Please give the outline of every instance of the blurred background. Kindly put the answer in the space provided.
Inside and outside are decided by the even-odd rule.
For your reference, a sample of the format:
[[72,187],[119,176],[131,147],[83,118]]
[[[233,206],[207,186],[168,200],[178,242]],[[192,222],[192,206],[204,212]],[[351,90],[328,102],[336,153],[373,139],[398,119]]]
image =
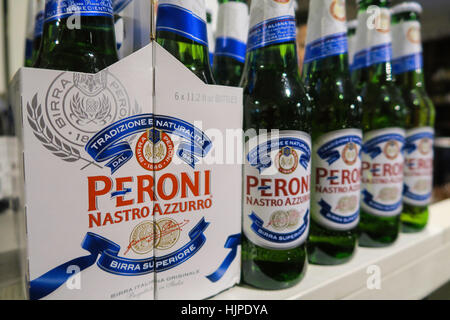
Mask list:
[[[436,202],[450,197],[450,49],[450,0],[418,0],[423,7],[422,22],[422,35],[424,50],[424,66],[427,90],[435,104],[437,113],[436,122],[435,167],[440,169],[435,171],[434,184],[434,201]],[[0,0],[0,112],[8,107],[8,84],[18,69],[24,66],[26,37],[33,28],[34,19],[33,14],[29,12],[29,3],[36,0]],[[17,297],[17,285],[18,269],[15,263],[14,240],[11,216],[0,213],[0,299]],[[299,58],[302,62],[305,45],[309,0],[298,0],[296,14],[298,27],[297,32],[297,39]],[[207,7],[212,17],[212,28],[214,32],[218,6],[217,0],[206,0]],[[356,19],[357,9],[356,0],[347,0],[347,20]],[[450,299],[450,286],[446,285],[428,298]],[[123,28],[118,24],[116,31],[118,40],[123,38]],[[393,5],[404,1],[398,0],[392,0]],[[151,1],[149,0],[133,0],[137,1]]]

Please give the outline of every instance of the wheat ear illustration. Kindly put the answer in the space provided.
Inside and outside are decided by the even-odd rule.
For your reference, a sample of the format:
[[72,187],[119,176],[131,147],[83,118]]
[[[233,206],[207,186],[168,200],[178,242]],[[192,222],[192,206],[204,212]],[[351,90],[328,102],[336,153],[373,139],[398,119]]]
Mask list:
[[47,149],[52,152],[52,154],[67,162],[75,162],[79,160],[84,160],[90,164],[94,164],[100,167],[92,161],[81,157],[79,150],[66,144],[59,138],[51,132],[44,120],[41,104],[38,105],[37,94],[32,98],[31,104],[27,102],[27,116],[29,124],[32,129],[35,136],[43,145]]

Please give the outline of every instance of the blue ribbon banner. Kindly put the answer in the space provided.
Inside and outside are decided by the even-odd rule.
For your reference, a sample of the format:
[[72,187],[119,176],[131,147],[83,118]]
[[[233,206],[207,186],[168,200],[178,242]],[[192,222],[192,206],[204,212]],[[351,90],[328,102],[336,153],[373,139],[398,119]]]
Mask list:
[[296,41],[296,26],[295,17],[293,16],[286,15],[267,20],[260,23],[251,28],[249,32],[248,40],[248,44],[247,51],[252,51],[264,47],[275,44],[283,43],[287,42]]
[[371,193],[364,189],[362,192],[363,198],[363,202],[370,207],[377,210],[385,212],[391,212],[397,210],[402,204],[402,200],[396,203],[390,205],[386,205],[378,202],[373,199],[373,195]]
[[405,183],[403,190],[403,196],[405,197],[413,200],[422,202],[427,201],[431,198],[432,194],[430,191],[429,193],[422,195],[420,195],[412,192],[409,187]]
[[360,51],[355,54],[352,66],[350,68],[352,71],[355,70],[361,69],[370,66],[370,63],[368,51],[367,49]]
[[203,217],[198,224],[190,231],[188,235],[191,240],[185,245],[179,249],[174,252],[164,256],[156,257],[155,266],[156,272],[162,272],[173,268],[185,262],[198,252],[202,247],[206,241],[206,237],[203,233],[209,225],[210,223],[205,221]]
[[435,135],[431,132],[421,132],[407,137],[406,140],[405,146],[404,148],[406,153],[409,154],[413,153],[417,148],[416,141],[423,139],[429,139],[433,140]]
[[45,8],[45,22],[46,22],[63,18],[66,18],[74,14],[82,16],[103,16],[112,17],[113,13],[112,0],[47,0]]
[[304,64],[310,63],[310,62],[333,56],[348,53],[348,48],[347,35],[344,31],[343,33],[339,33],[330,35],[316,40],[306,45]]
[[244,43],[235,39],[226,37],[219,37],[216,39],[215,56],[224,56],[232,58],[236,60],[241,63],[245,63],[246,49],[246,43]]
[[[63,264],[53,269],[36,279],[30,282],[30,298],[33,300],[41,299],[54,291],[67,281],[73,274],[67,272],[69,266],[77,266],[80,272],[93,265],[97,262],[97,266],[106,272],[122,276],[136,276],[145,275],[154,272],[162,272],[175,267],[185,262],[192,257],[202,248],[206,241],[206,237],[203,233],[210,224],[203,217],[199,222],[189,233],[190,241],[181,248],[170,254],[159,257],[152,257],[145,259],[129,259],[117,256],[121,249],[119,245],[99,235],[92,233],[87,233],[82,243],[82,248],[92,253],[87,256],[77,258]],[[216,273],[210,278],[219,280],[223,275],[236,256],[237,245],[241,242],[235,235],[229,238],[225,246],[232,249],[232,251]]]
[[205,157],[212,147],[212,142],[203,132],[187,122],[176,118],[167,116],[150,114],[142,114],[123,119],[105,128],[90,139],[85,148],[88,153],[95,161],[100,163],[105,161],[110,160],[106,165],[114,173],[128,161],[132,158],[133,152],[128,142],[122,140],[127,137],[153,128],[171,134],[178,136],[184,140],[180,144],[176,152],[179,158],[194,168],[197,162],[199,161],[197,157]]
[[351,135],[353,136],[344,136],[333,140],[325,144],[318,149],[317,153],[322,160],[326,160],[328,163],[330,165],[339,160],[341,155],[339,151],[335,149],[340,147],[349,143],[354,143],[360,146],[362,145],[362,140],[360,136]]
[[346,224],[350,224],[357,220],[359,216],[359,210],[355,213],[349,216],[344,216],[336,214],[331,211],[332,207],[325,201],[322,198],[318,204],[321,206],[320,214],[326,218],[327,219],[335,223],[344,225]]
[[247,160],[252,166],[257,168],[260,173],[267,168],[271,167],[272,163],[270,153],[274,150],[280,149],[284,147],[289,147],[297,150],[301,152],[299,162],[301,166],[307,169],[309,163],[311,158],[311,152],[310,148],[305,141],[298,138],[288,137],[282,137],[262,143],[249,152],[247,156]]
[[[131,276],[135,276],[147,274],[154,271],[154,258],[142,259],[137,260],[124,258],[118,256],[120,249],[119,245],[99,235],[88,232],[81,245],[83,249],[89,251],[90,255],[77,258],[63,264],[53,269],[36,279],[30,282],[30,299],[35,300],[43,298],[54,291],[67,281],[73,274],[67,272],[69,266],[77,266],[81,271],[97,263],[98,267],[107,272],[118,275]],[[100,256],[97,262],[99,254]]]
[[419,70],[423,68],[423,58],[422,53],[418,53],[406,56],[395,59],[392,61],[393,69],[394,74],[400,74],[411,71]]
[[220,280],[226,272],[236,257],[237,255],[237,249],[241,242],[241,234],[236,234],[228,237],[224,246],[224,248],[228,249],[232,249],[231,250],[217,270],[211,274],[207,276],[206,277],[212,282],[216,282]]
[[252,221],[251,229],[255,232],[255,234],[267,241],[284,244],[285,243],[289,243],[294,241],[301,237],[307,229],[308,225],[309,213],[309,209],[304,216],[303,223],[299,228],[294,231],[287,233],[277,233],[269,230],[263,227],[264,221],[260,218],[253,212],[248,216]]
[[156,27],[157,31],[165,31],[172,32],[192,40],[204,46],[208,46],[207,27],[206,22],[200,17],[196,15],[191,11],[182,7],[170,4],[161,4],[158,6],[157,19],[157,25]]
[[401,144],[401,148],[402,152],[404,150],[404,146],[405,140],[404,136],[399,134],[386,134],[374,138],[368,141],[363,145],[362,152],[363,152],[370,155],[372,159],[376,158],[378,156],[383,152],[379,146],[378,145],[387,141],[394,140],[399,141]]
[[381,45],[370,48],[369,52],[369,56],[370,66],[376,65],[382,63],[390,62],[392,58],[392,45],[391,43],[387,43]]

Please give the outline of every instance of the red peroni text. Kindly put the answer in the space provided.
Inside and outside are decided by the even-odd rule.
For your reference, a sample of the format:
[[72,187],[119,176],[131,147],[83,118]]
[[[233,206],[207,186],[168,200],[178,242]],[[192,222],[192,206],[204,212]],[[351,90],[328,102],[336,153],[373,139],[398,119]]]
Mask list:
[[98,176],[88,177],[88,211],[98,211],[98,200],[103,197],[109,198],[113,197],[116,203],[116,207],[124,207],[147,202],[162,201],[166,201],[176,199],[185,199],[191,197],[207,196],[211,194],[210,186],[211,184],[211,170],[202,172],[196,171],[191,175],[184,172],[176,175],[171,173],[159,174],[157,172],[156,177],[149,175],[142,175],[134,177],[120,177],[115,179],[105,176]]

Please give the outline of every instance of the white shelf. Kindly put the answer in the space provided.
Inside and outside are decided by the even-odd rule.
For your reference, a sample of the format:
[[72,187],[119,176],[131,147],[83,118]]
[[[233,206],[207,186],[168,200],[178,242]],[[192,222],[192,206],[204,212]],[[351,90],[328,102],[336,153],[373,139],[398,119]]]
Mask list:
[[[321,266],[309,265],[304,279],[296,286],[290,289],[275,291],[264,291],[242,286],[237,286],[218,295],[213,299],[224,300],[254,300],[307,299],[421,299],[440,287],[450,280],[450,199],[434,205],[430,207],[430,221],[425,231],[415,234],[402,234],[394,245],[387,248],[373,249],[359,248],[355,256],[349,263],[339,266]],[[381,289],[368,289],[367,280],[372,275],[367,272],[370,265],[375,265],[379,267],[381,272]]]
[[[450,199],[431,206],[430,220],[427,228],[423,232],[415,234],[402,234],[397,242],[391,247],[379,249],[371,249],[359,248],[353,260],[344,265],[327,267],[310,265],[302,282],[293,288],[277,291],[263,291],[241,286],[237,286],[217,295],[212,299],[223,300],[273,300],[296,299],[421,299],[440,287],[450,280]],[[11,214],[0,215],[0,255],[16,249],[13,230],[13,218]],[[367,268],[372,265],[377,265],[381,271],[381,290],[369,290],[366,285],[368,277]],[[12,294],[0,290],[0,299]],[[9,289],[19,292],[17,284]],[[20,297],[16,292],[14,298]]]

